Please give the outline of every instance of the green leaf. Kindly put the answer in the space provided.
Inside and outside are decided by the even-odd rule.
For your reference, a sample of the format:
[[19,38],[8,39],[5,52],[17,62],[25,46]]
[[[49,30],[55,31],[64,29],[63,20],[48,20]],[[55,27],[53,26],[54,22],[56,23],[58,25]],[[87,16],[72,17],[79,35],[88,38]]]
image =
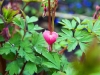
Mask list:
[[80,37],[80,42],[91,42],[93,39],[94,38],[90,35],[86,36],[85,36],[81,38]]
[[[96,33],[95,34],[99,31],[100,33],[100,21],[98,19],[93,26],[92,32]],[[99,33],[99,35],[100,35],[100,34]]]
[[19,56],[21,56],[23,58],[25,54],[23,48],[20,48],[18,52]]
[[8,23],[12,21],[14,15],[15,15],[20,11],[11,9],[6,9],[4,6],[2,10],[3,11],[3,15],[5,19]]
[[30,75],[34,75],[32,74],[37,73],[37,68],[35,64],[31,62],[28,62],[25,67],[24,71],[28,72]]
[[58,54],[56,53],[53,54],[56,64],[56,65],[58,68],[59,70],[60,68],[60,58]]
[[87,44],[79,42],[80,47],[83,52],[85,52],[86,47],[87,49]]
[[32,43],[34,46],[39,45],[44,46],[45,43],[42,33],[40,33],[34,32],[32,38]]
[[[12,36],[8,42],[11,42],[9,43],[16,45],[14,46],[19,46],[21,41],[22,36],[18,33],[15,33],[13,37]],[[17,39],[16,40],[16,38],[17,38]]]
[[54,66],[56,65],[50,62],[44,62],[41,64],[49,68],[59,69],[57,68],[59,67]]
[[35,16],[30,17],[30,19],[27,15],[26,17],[27,23],[30,23],[38,21],[38,18]]
[[81,57],[83,53],[83,51],[79,49],[80,50],[78,50],[74,53],[79,57]]
[[78,41],[83,42],[91,42],[93,40],[93,36],[88,32],[86,31],[76,30],[75,35],[75,37]]
[[64,47],[68,44],[67,41],[63,40],[65,41],[61,41],[60,44],[59,42],[60,46]]
[[70,52],[75,49],[78,43],[78,41],[74,38],[70,38],[70,42],[68,42],[68,51]]
[[16,15],[13,19],[13,23],[23,29],[25,28],[25,21],[20,15]]
[[42,30],[44,28],[42,28],[37,25],[35,25],[34,28],[34,30]]
[[63,19],[62,22],[58,22],[63,25],[64,25],[64,28],[72,29],[72,26],[69,20],[65,19]]
[[55,59],[53,57],[48,51],[44,50],[42,53],[42,55],[46,58],[51,62],[54,64],[55,64]]
[[17,62],[15,61],[12,62],[7,65],[6,71],[10,71],[9,72],[10,75],[18,74],[20,69],[20,67],[19,67]]
[[8,42],[2,47],[0,47],[0,54],[6,54],[6,55],[10,53],[11,51],[11,46]]
[[4,23],[0,17],[0,24]]
[[7,54],[3,54],[2,57],[7,60],[13,60],[15,58],[15,54],[11,52],[10,53],[6,55]]
[[0,35],[0,42],[4,41],[5,39],[4,40],[3,36]]
[[35,46],[34,48],[36,52],[38,52],[40,55],[42,52],[45,48],[41,46]]
[[34,32],[34,24],[33,23],[29,23],[28,26],[28,31],[32,33]]
[[71,24],[72,22],[72,28],[74,29],[76,26],[76,21],[74,20],[72,20]]
[[87,25],[78,25],[76,29],[79,30],[83,29],[87,27]]
[[20,42],[20,46],[23,48],[31,47],[31,42],[30,44],[29,40],[24,40]]
[[93,27],[93,23],[90,19],[90,22],[89,20],[87,24],[88,26],[87,28],[88,32],[91,32]]
[[66,36],[67,35],[68,37],[72,37],[73,35],[72,31],[71,30],[63,29],[62,28],[62,32],[64,32]]
[[35,57],[33,53],[26,53],[25,51],[25,57],[26,61],[36,62],[35,61]]
[[25,52],[30,53],[34,52],[33,51],[30,47],[26,47],[24,48]]
[[40,27],[40,26],[32,24],[34,23],[29,23],[28,26],[28,31],[32,33],[36,30],[41,30],[44,29]]
[[14,24],[19,26],[20,25],[21,25],[20,19],[21,15],[17,14],[19,15],[17,15],[13,18],[13,22]]
[[34,62],[36,58],[33,52],[29,52],[32,50],[28,51],[21,48],[20,49],[18,52],[19,56],[21,56],[21,57],[26,59],[26,61],[29,61]]
[[80,21],[79,17],[74,17],[74,18],[80,25]]

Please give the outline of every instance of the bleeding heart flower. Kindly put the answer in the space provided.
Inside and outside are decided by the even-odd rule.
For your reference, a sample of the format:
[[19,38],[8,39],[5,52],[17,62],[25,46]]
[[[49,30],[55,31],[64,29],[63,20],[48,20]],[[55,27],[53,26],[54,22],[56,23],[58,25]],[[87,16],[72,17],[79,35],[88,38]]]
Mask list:
[[51,45],[55,42],[58,37],[58,34],[55,32],[51,32],[47,30],[46,29],[43,33],[43,36],[46,41],[49,45]]

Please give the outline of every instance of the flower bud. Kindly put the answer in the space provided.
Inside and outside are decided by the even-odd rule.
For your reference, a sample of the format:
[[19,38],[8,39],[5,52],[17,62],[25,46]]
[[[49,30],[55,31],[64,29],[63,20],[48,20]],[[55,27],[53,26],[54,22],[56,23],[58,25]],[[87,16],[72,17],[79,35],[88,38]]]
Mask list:
[[10,35],[8,27],[5,28],[4,27],[1,33],[2,36],[4,37],[5,41],[8,41],[10,37]]
[[97,11],[100,10],[100,8],[97,4],[95,8]]
[[58,37],[58,34],[55,32],[51,32],[47,30],[46,29],[43,33],[43,36],[46,41],[49,45],[51,45],[55,42]]

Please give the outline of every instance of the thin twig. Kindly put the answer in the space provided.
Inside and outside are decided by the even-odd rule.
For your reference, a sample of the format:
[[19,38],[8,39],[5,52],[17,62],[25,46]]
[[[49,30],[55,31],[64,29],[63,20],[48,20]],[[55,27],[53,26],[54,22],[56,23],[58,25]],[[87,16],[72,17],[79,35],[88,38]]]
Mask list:
[[3,75],[8,75],[9,73],[7,70],[6,73]]
[[67,46],[65,47],[61,50],[60,49],[59,54],[63,54],[64,52],[67,48]]
[[25,67],[27,63],[27,61],[26,61],[23,66],[21,70],[19,75],[23,75],[23,72]]

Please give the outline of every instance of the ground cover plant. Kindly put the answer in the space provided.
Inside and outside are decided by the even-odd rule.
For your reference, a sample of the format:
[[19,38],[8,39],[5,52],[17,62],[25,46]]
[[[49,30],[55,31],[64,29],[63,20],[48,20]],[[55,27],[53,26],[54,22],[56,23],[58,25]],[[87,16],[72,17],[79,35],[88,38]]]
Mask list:
[[[26,4],[22,9],[19,2],[15,2],[11,0],[8,4],[2,7],[1,6],[0,23],[0,74],[3,75],[99,75],[100,73],[100,54],[99,56],[100,48],[99,44],[100,38],[100,24],[99,13],[100,7],[96,5],[96,11],[94,15],[93,19],[87,19],[81,20],[77,17],[73,17],[73,20],[63,19],[59,22],[62,26],[61,31],[59,32],[55,32],[54,29],[54,23],[55,15],[58,4],[58,0],[31,0],[33,1],[28,0],[24,0],[20,1],[26,3]],[[28,16],[24,11],[25,7],[27,7],[30,2],[36,2],[36,1],[41,3],[41,8],[43,8],[43,17],[48,16],[48,29],[43,32],[38,32],[43,29],[34,22],[38,21],[38,17],[34,16]],[[67,50],[67,52],[71,52],[75,50],[75,56],[69,61],[67,57],[66,58],[64,54],[65,50]],[[3,2],[3,1],[4,0],[0,1],[0,5],[2,6]],[[79,47],[78,49],[76,48]]]

